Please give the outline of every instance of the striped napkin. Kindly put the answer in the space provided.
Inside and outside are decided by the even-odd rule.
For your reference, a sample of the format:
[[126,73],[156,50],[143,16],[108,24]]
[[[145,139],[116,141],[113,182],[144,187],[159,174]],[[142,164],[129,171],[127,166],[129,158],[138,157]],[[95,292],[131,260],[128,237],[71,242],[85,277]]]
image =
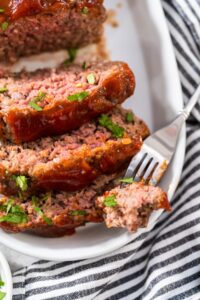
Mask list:
[[[109,255],[94,259],[72,262],[56,263],[45,261],[38,261],[29,266],[18,271],[14,275],[14,293],[13,300],[48,300],[53,299],[60,300],[87,299],[108,300],[126,299],[165,300],[200,299],[200,122],[200,102],[193,111],[192,115],[187,123],[187,146],[185,163],[180,184],[172,203],[173,210],[171,214],[164,213],[157,224],[151,232],[139,236],[136,241]],[[172,39],[179,69],[185,104],[187,102],[200,82],[200,0],[162,0],[163,5]]]

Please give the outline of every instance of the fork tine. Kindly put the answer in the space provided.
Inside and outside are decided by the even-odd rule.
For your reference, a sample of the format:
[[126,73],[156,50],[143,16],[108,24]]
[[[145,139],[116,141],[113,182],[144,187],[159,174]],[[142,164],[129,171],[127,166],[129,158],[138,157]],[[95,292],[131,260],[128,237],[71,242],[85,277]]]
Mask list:
[[167,168],[168,163],[167,162],[167,161],[162,160],[164,161],[160,161],[155,168],[152,174],[152,176],[149,182],[150,185],[154,185],[154,186],[158,184]]
[[143,177],[150,164],[152,160],[152,157],[151,156],[147,154],[139,168],[136,174],[135,173],[135,178],[138,182],[139,181],[143,180]]
[[135,177],[134,175],[137,171],[141,164],[142,164],[143,160],[147,154],[145,152],[141,151],[132,159],[131,163],[130,163],[125,175],[125,178]]
[[156,166],[158,165],[158,161],[154,158],[152,158],[151,162],[148,167],[143,176],[143,180],[144,180],[146,184],[148,184],[152,176],[154,171],[155,171]]

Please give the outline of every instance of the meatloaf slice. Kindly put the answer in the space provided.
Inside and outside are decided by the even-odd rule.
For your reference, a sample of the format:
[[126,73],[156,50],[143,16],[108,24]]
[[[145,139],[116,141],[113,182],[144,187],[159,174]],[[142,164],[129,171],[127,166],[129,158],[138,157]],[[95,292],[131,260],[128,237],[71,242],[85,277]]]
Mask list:
[[[98,223],[105,221],[108,227],[124,227],[131,231],[135,231],[140,227],[146,226],[150,215],[153,210],[161,209],[165,209],[169,210],[169,205],[166,194],[159,188],[151,186],[145,186],[139,182],[126,187],[125,189],[115,188],[119,183],[119,179],[123,172],[114,174],[107,176],[100,176],[93,184],[78,192],[64,192],[41,194],[37,196],[33,196],[25,200],[14,197],[10,198],[4,196],[0,200],[0,227],[9,232],[14,233],[27,231],[40,235],[50,237],[56,237],[75,233],[76,228],[84,225],[89,222]],[[105,192],[107,189],[111,192]],[[104,196],[99,196],[105,193]]]
[[83,125],[77,130],[71,133],[60,136],[43,138],[35,142],[25,143],[21,145],[14,145],[10,143],[3,144],[0,150],[0,192],[4,194],[14,194],[19,193],[29,194],[38,191],[58,190],[72,191],[80,189],[94,181],[99,175],[112,173],[125,166],[139,150],[142,144],[142,138],[145,138],[149,132],[147,127],[141,120],[134,116],[131,121],[126,119],[131,113],[121,108],[116,108],[113,112],[107,115],[103,115],[98,119]]
[[14,197],[11,198],[5,197],[0,198],[0,227],[9,232],[14,233],[26,231],[32,232],[39,235],[51,237],[56,237],[74,233],[76,227],[82,226],[87,222],[91,222],[96,223],[103,222],[102,210],[97,207],[95,203],[97,196],[103,193],[108,188],[112,188],[114,185],[114,180],[120,175],[116,173],[108,176],[101,176],[90,186],[77,193],[73,192],[69,193],[65,192],[51,193],[44,194],[37,196],[33,196],[26,200]]
[[45,136],[62,134],[79,127],[84,123],[101,114],[109,111],[133,94],[135,83],[134,76],[127,64],[120,62],[101,62],[97,63],[88,64],[86,69],[83,69],[81,65],[73,65],[68,67],[62,66],[55,70],[50,69],[40,70],[33,73],[4,74],[0,75],[0,136],[18,144],[24,142],[32,141],[38,138]]
[[55,0],[51,1],[43,0],[44,1],[36,0],[2,0],[0,5],[2,10],[0,14],[0,61],[7,61],[14,62],[20,57],[48,51],[53,51],[70,48],[78,48],[89,44],[98,42],[102,36],[103,28],[102,24],[104,23],[106,17],[105,10],[103,6],[103,0]]
[[105,192],[104,196],[99,197],[96,202],[99,207],[103,209],[104,213],[104,219],[106,224],[108,228],[114,227],[118,227],[127,228],[129,231],[134,232],[138,230],[138,228],[147,226],[148,221],[151,214],[154,210],[163,209],[170,210],[170,206],[165,192],[161,188],[147,185],[140,183],[135,182],[122,188],[118,186],[108,192]]

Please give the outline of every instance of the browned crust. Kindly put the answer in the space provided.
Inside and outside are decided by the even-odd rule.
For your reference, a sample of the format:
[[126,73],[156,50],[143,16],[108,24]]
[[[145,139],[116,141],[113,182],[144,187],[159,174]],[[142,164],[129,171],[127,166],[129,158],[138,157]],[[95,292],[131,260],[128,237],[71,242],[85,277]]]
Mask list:
[[[78,190],[86,186],[95,180],[99,176],[102,174],[107,174],[112,173],[121,168],[138,152],[142,144],[142,140],[140,136],[136,134],[135,136],[131,138],[127,137],[116,141],[109,141],[105,143],[105,145],[91,149],[87,146],[84,146],[73,152],[73,155],[66,159],[64,158],[58,162],[53,162],[49,165],[41,164],[35,167],[30,177],[26,174],[21,174],[30,178],[29,185],[28,194],[38,191],[58,190],[73,191]],[[4,194],[15,194],[19,192],[19,190],[14,183],[11,175],[7,176],[6,170],[1,163],[0,165],[1,181],[0,192]]]
[[[104,8],[101,0],[96,0],[66,1],[66,4],[62,5],[58,3],[48,9],[44,9],[41,11],[36,7],[31,9],[29,3],[32,5],[34,0],[24,0],[26,7],[20,8],[18,12],[12,15],[8,9],[6,15],[0,14],[0,25],[5,21],[9,23],[9,27],[4,31],[0,28],[0,61],[15,62],[20,56],[25,56],[64,49],[75,48],[79,48],[89,44],[99,42],[102,36],[103,30],[103,24],[106,18],[105,8]],[[89,10],[88,14],[83,14],[82,9],[87,6]],[[17,1],[21,3],[23,1]]]
[[65,98],[62,101],[51,104],[47,106],[40,113],[30,108],[24,109],[19,109],[15,108],[10,110],[6,115],[2,115],[1,124],[4,119],[4,127],[0,130],[0,134],[15,143],[29,142],[41,137],[62,134],[77,128],[94,118],[103,113],[105,113],[113,109],[116,105],[121,103],[133,94],[135,86],[135,79],[133,73],[127,64],[118,62],[116,62],[118,69],[112,72],[112,74],[104,80],[99,88],[91,93],[83,102],[67,102]]
[[10,22],[14,22],[13,21],[23,17],[32,16],[43,13],[43,14],[55,12],[60,9],[61,10],[69,10],[74,9],[78,11],[76,12],[80,12],[85,6],[98,16],[99,8],[103,6],[103,0],[77,0],[73,1],[65,0],[66,1],[60,0],[55,0],[51,2],[54,2],[50,5],[49,6],[49,1],[29,0],[22,0],[18,1],[8,0],[1,0],[1,8],[4,9],[4,13],[1,13],[1,17],[8,18]]

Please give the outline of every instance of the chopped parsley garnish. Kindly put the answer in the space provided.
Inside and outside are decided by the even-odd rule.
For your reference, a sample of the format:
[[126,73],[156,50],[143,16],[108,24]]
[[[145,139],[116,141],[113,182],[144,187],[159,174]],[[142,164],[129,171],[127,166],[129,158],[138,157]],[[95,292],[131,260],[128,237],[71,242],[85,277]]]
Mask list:
[[48,225],[52,225],[53,224],[52,220],[44,215],[43,218],[44,222],[48,224]]
[[73,94],[68,96],[67,99],[72,102],[75,101],[81,102],[82,101],[87,97],[88,97],[89,93],[89,92],[84,91],[82,92]]
[[9,25],[9,23],[5,21],[5,23],[4,21],[1,25],[1,29],[4,31],[6,31],[8,29]]
[[0,217],[0,222],[6,222],[18,224],[25,223],[27,223],[28,219],[26,214],[22,208],[18,205],[13,205],[14,200],[12,199],[10,199],[7,203],[6,205],[0,206],[0,210],[6,212],[6,215]]
[[133,178],[131,177],[129,178],[125,178],[120,180],[121,183],[125,183],[132,184],[134,182],[135,182]]
[[42,111],[43,110],[39,105],[32,101],[30,101],[29,104],[34,110],[38,111]]
[[71,216],[79,216],[79,215],[83,216],[87,214],[88,213],[84,210],[74,210],[69,213]]
[[6,293],[5,293],[1,291],[0,292],[0,300],[2,300],[6,297]]
[[16,185],[21,189],[21,191],[25,192],[28,188],[28,178],[26,176],[22,175],[16,176],[18,175],[13,175],[12,178],[16,181]]
[[0,278],[0,287],[4,286],[5,284]]
[[83,70],[87,70],[87,63],[85,62],[83,62],[82,67]]
[[93,75],[92,73],[87,76],[87,80],[89,84],[94,85],[96,80],[95,79],[94,73]]
[[1,87],[0,89],[0,93],[4,93],[8,91],[8,88],[6,87]]
[[13,199],[9,199],[7,204],[6,213],[8,214],[12,208],[14,201]]
[[119,126],[118,124],[112,122],[112,120],[106,115],[104,114],[103,113],[99,119],[99,122],[100,126],[107,128],[111,133],[112,131],[113,136],[117,137],[118,138],[122,138],[124,136],[124,132],[125,132],[124,128]]
[[[5,297],[6,295],[7,294],[1,291],[0,292],[0,300],[3,300]],[[5,286],[4,280],[3,282],[0,276],[0,289],[4,286]]]
[[1,8],[0,9],[0,13],[4,13],[5,11],[5,9]]
[[[45,215],[39,207],[35,206],[34,209],[36,213],[37,211],[37,213],[41,218],[42,216],[43,221],[49,225],[53,225],[51,224],[53,223],[51,219],[46,216]],[[32,200],[33,202],[33,198],[32,196]]]
[[45,98],[47,94],[44,92],[40,91],[37,96],[32,99],[29,103],[30,106],[37,111],[42,111],[43,109],[36,103],[43,101]]
[[75,58],[76,60],[77,53],[77,49],[73,48],[69,48],[71,49],[68,49],[68,53],[69,57],[67,60],[65,60],[64,64],[68,65],[73,62],[74,62]]
[[115,207],[117,205],[116,196],[114,195],[110,196],[109,196],[105,198],[103,204],[107,207]]
[[134,114],[132,112],[128,112],[125,117],[126,122],[131,123],[135,122],[134,121]]
[[86,15],[90,12],[89,11],[88,7],[85,6],[84,8],[83,6],[82,13]]

